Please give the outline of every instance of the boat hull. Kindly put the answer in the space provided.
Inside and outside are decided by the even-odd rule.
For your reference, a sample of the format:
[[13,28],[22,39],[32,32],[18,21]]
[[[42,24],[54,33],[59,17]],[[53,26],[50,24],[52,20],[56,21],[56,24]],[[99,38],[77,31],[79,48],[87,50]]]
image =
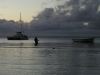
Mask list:
[[27,36],[21,32],[16,32],[16,34],[12,36],[7,37],[8,40],[28,40],[28,36]]
[[73,39],[72,38],[73,42],[82,43],[94,43],[94,38],[76,38],[78,39]]
[[11,37],[7,37],[8,40],[28,40],[27,36],[26,38],[21,38]]

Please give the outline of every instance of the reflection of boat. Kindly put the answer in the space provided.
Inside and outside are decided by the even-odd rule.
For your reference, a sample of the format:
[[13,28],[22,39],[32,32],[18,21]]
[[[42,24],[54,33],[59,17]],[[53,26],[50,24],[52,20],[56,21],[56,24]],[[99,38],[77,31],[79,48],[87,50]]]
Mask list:
[[93,43],[94,42],[94,38],[76,38],[71,40],[73,40],[73,42],[82,43]]
[[8,40],[28,40],[28,37],[24,34],[21,32],[17,32],[15,35],[7,37]]

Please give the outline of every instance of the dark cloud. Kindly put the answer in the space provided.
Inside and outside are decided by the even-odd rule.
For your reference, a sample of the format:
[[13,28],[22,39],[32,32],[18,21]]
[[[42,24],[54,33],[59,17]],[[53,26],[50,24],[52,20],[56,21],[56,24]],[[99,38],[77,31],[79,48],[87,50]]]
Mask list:
[[[61,6],[64,6],[58,10],[61,10],[61,12],[65,12],[65,10],[67,10],[66,12],[66,14],[69,13],[71,14],[70,19],[73,21],[73,19],[77,21],[89,21],[89,20],[91,21],[94,20],[95,17],[97,17],[97,12],[99,7],[99,1],[98,0],[71,0],[68,2],[65,3],[64,5]],[[62,11],[62,9],[64,10],[64,11]],[[68,8],[69,8],[69,11]],[[63,8],[63,7],[65,7]],[[67,17],[66,18],[67,18]]]
[[[30,23],[32,27],[31,26],[32,30],[52,31],[56,32],[60,31],[62,31],[58,33],[63,33],[63,31],[66,35],[67,32],[72,33],[77,32],[75,33],[80,33],[81,30],[82,33],[86,33],[89,32],[88,35],[91,31],[91,34],[94,33],[95,29],[100,29],[100,21],[99,23],[100,17],[100,12],[97,10],[100,10],[99,5],[100,7],[100,1],[98,0],[65,0],[67,1],[63,0],[66,2],[62,2],[64,4],[58,4],[58,5],[55,10],[55,8],[47,8],[38,15],[34,21],[33,19],[31,23]],[[84,26],[85,21],[86,22],[89,23],[88,26]],[[61,0],[59,1],[61,2]]]
[[[19,22],[16,22],[12,20],[8,21],[4,19],[0,19],[0,37],[5,37],[9,35],[15,34],[15,32],[20,31],[20,27]],[[26,33],[28,33],[29,29],[28,31],[29,26],[25,23],[23,23],[23,31]]]

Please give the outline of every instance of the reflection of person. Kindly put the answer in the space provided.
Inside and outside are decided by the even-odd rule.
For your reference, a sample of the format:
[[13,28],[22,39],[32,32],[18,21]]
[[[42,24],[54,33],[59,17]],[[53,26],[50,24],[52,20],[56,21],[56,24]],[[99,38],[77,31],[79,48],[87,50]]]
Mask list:
[[38,41],[39,41],[37,37],[34,38],[35,44],[36,47],[38,45]]

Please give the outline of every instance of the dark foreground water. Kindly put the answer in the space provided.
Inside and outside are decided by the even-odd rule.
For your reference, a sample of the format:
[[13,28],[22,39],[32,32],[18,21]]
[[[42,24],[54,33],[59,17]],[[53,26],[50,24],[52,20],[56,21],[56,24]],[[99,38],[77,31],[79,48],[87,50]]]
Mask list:
[[39,44],[39,45],[35,47],[34,45],[34,41],[33,40],[23,41],[9,41],[4,39],[0,39],[0,75],[100,75],[100,40],[96,40],[94,44],[82,44],[72,43],[72,41],[67,39],[40,39]]

